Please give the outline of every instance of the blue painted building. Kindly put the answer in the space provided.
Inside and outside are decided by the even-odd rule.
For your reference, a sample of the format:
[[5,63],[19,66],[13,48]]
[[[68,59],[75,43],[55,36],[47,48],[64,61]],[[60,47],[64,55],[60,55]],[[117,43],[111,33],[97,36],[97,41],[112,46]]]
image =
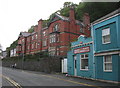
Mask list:
[[92,28],[94,39],[94,54],[95,58],[94,56],[95,62],[95,75],[96,79],[108,80],[113,81],[120,81],[120,7],[119,9],[101,18],[97,20],[92,23]]
[[67,56],[68,60],[68,75],[84,77],[88,78],[92,78],[96,79],[103,80],[111,81],[120,82],[120,7],[119,9],[97,20],[92,23],[91,24],[91,31],[92,37],[90,37],[80,36],[76,42],[72,42],[71,45],[71,51],[69,51]]
[[78,76],[88,78],[94,78],[95,76],[94,70],[93,67],[94,69],[94,64],[93,59],[94,61],[93,54],[93,42],[91,37],[87,37],[83,35],[81,35],[76,42],[72,42],[71,45],[71,51],[69,51],[67,57],[68,55],[67,59],[68,57],[68,75]]

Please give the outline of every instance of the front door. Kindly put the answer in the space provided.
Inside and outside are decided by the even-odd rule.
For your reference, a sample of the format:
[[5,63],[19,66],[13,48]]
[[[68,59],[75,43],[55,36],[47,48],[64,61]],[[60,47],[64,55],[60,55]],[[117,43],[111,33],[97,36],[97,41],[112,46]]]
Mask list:
[[77,76],[77,58],[75,54],[74,59],[74,76]]

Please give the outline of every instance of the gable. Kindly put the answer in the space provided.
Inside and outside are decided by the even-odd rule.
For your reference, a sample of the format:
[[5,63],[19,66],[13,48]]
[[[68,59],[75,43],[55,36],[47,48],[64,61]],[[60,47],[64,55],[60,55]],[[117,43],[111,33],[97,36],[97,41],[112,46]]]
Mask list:
[[77,41],[76,42],[72,42],[71,45],[74,46],[82,45],[87,44],[92,42],[92,37],[85,37],[84,35],[80,35],[82,36],[79,36]]

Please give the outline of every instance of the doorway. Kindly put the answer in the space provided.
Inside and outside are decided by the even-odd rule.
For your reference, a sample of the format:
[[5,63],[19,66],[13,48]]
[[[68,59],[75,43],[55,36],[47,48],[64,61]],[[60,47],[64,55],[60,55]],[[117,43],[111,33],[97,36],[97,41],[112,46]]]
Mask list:
[[75,54],[74,59],[74,76],[77,76],[77,58]]

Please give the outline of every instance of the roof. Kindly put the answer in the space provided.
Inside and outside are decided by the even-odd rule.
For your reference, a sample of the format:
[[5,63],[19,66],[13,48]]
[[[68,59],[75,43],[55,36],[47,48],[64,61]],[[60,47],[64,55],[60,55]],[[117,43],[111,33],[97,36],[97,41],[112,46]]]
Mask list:
[[62,16],[57,13],[54,14],[63,20],[70,21],[69,17]]
[[25,37],[29,36],[30,35],[32,34],[28,32],[20,32],[19,37],[18,38],[22,36]]
[[[60,14],[56,13],[55,13],[53,17],[52,17],[50,22],[47,24],[50,25],[50,23],[54,22],[53,18],[56,16],[62,20],[67,21],[68,21],[69,23],[70,19],[69,17],[61,16]],[[82,26],[84,26],[83,22],[79,21],[80,20],[75,20],[76,22],[76,24],[78,24]],[[55,19],[55,21],[56,21],[56,20]]]
[[94,24],[95,24],[105,19],[113,16],[117,14],[120,14],[120,8],[104,16],[93,22],[91,23]]

